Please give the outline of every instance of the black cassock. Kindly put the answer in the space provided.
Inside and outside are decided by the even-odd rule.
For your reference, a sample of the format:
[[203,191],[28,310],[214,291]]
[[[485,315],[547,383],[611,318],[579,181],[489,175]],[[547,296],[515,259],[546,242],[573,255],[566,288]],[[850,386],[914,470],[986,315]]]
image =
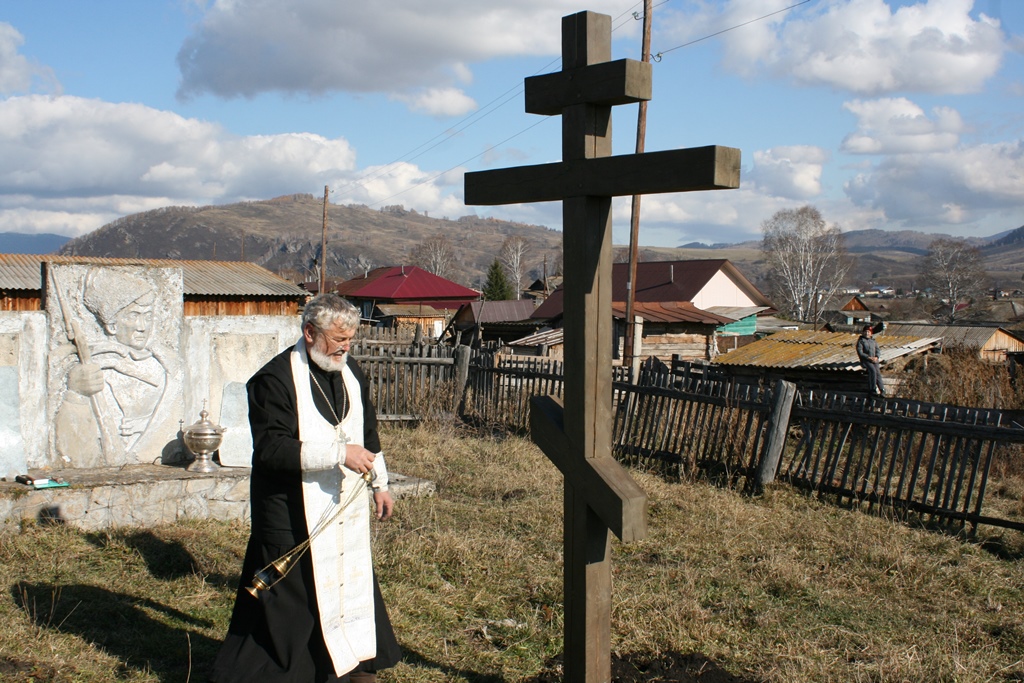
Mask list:
[[[247,388],[254,451],[251,476],[251,534],[244,559],[239,588],[227,636],[216,658],[210,680],[219,683],[304,683],[346,680],[336,678],[320,628],[310,554],[305,553],[295,568],[269,591],[261,591],[258,600],[246,591],[255,573],[308,538],[302,497],[296,392],[292,376],[289,349],[271,360],[248,381]],[[393,666],[402,657],[377,582],[374,576],[374,597],[377,653],[375,659],[360,664],[360,669],[374,671]],[[381,451],[374,408],[370,400],[367,380],[351,357],[348,363],[360,385],[364,417],[364,448],[375,453]],[[336,414],[342,417],[344,383],[339,372],[326,372],[310,360],[309,367],[332,402]],[[315,385],[311,391],[318,410],[332,425],[336,419]]]

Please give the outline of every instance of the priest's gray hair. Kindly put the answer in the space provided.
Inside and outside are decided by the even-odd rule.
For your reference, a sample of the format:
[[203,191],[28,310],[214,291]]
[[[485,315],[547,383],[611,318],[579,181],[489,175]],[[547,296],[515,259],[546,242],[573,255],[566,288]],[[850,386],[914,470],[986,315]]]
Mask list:
[[319,330],[323,330],[338,325],[345,330],[354,330],[359,326],[360,318],[359,310],[351,303],[337,294],[329,292],[315,296],[305,305],[302,317],[302,327],[309,323]]

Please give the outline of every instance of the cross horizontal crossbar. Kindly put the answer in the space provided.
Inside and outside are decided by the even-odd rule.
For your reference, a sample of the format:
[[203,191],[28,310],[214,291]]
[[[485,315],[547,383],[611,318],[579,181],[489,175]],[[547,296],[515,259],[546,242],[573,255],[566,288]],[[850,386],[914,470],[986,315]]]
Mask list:
[[530,420],[532,439],[555,465],[574,489],[608,528],[623,542],[631,542],[647,537],[647,495],[620,464],[611,456],[592,458],[574,457],[570,454],[579,452],[565,433],[563,424],[564,408],[558,400],[549,396],[536,396],[531,399]]
[[634,103],[652,99],[652,64],[629,59],[624,59],[532,77],[525,78],[525,109],[527,113],[545,115],[559,115],[565,107],[581,104],[611,106]]
[[465,204],[470,205],[498,205],[562,200],[566,198],[588,196],[608,197],[739,188],[741,150],[722,146],[705,147],[565,161],[554,163],[465,173]]

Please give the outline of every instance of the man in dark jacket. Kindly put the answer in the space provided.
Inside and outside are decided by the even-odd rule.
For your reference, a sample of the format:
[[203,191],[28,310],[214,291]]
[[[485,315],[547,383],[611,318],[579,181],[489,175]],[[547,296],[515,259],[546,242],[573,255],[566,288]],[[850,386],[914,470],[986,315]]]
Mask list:
[[880,349],[877,343],[873,338],[873,328],[869,325],[865,325],[856,345],[856,351],[862,367],[866,370],[868,378],[868,395],[873,396],[884,396],[885,391],[879,364]]
[[[303,311],[301,340],[258,371],[247,384],[253,445],[251,484],[252,529],[228,634],[216,660],[211,679],[217,683],[308,683],[373,681],[377,670],[395,665],[401,656],[371,565],[367,479],[372,487],[376,519],[388,519],[394,507],[366,379],[347,351],[359,322],[358,310],[336,294],[323,294],[310,301]],[[255,574],[307,540],[309,545],[292,570],[277,581],[275,572],[260,575],[269,581],[253,581]]]

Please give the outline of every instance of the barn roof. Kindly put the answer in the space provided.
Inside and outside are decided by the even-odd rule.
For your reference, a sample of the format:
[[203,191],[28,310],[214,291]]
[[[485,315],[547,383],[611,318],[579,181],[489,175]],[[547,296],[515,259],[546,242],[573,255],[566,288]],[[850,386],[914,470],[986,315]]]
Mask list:
[[478,292],[414,266],[394,266],[378,268],[370,271],[366,274],[346,281],[340,284],[335,291],[342,296],[362,299],[399,301],[404,300],[474,300],[479,298]]
[[0,289],[15,290],[42,291],[41,262],[66,265],[174,267],[182,269],[184,294],[196,296],[247,296],[282,297],[304,301],[309,294],[289,281],[254,263],[243,261],[222,261],[118,258],[46,255],[0,254]]
[[381,304],[376,307],[384,316],[434,318],[446,315],[445,311],[436,309],[432,306],[423,304]]
[[[859,335],[855,334],[804,330],[792,330],[779,332],[718,357],[716,363],[729,366],[750,366],[766,368],[816,369],[820,370],[857,371],[862,369],[855,348]],[[880,359],[883,363],[904,356],[919,353],[938,346],[941,341],[937,338],[924,338],[909,336],[895,336],[886,334],[874,337],[880,348]]]

